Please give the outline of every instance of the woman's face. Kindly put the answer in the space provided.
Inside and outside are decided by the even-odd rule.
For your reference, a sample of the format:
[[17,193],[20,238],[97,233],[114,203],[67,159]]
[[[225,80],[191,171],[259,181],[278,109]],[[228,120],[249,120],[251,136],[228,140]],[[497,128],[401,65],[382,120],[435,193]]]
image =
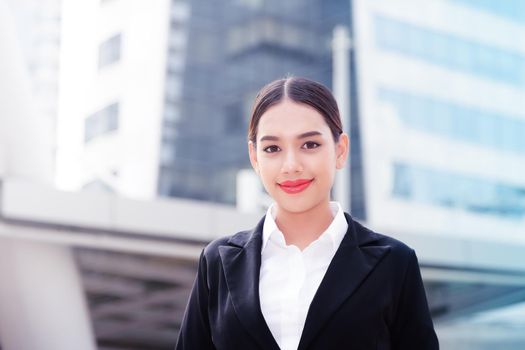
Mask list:
[[330,190],[333,184],[335,171],[343,166],[346,158],[348,147],[348,138],[346,134],[341,135],[338,143],[335,143],[330,129],[320,113],[310,106],[287,100],[283,101],[267,110],[260,119],[258,126],[256,146],[251,142],[249,146],[250,159],[253,167],[260,177],[265,188],[278,205],[279,209],[297,213],[307,211],[329,201],[330,197]]

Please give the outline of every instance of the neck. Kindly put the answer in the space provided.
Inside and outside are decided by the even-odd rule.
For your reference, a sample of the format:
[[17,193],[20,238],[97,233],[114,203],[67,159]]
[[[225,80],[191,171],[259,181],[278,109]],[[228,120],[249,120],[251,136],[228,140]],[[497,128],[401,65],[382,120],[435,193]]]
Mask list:
[[276,223],[279,229],[283,234],[287,245],[296,245],[301,251],[305,248],[319,237],[329,226],[333,220],[332,214],[328,200],[306,211],[302,212],[290,212],[277,206]]

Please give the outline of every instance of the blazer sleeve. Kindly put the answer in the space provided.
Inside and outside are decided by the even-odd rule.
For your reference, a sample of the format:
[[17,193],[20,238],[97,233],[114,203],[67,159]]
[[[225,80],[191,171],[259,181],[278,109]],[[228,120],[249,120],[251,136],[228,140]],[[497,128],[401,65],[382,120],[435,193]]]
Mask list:
[[204,249],[200,256],[197,276],[192,289],[182,322],[175,350],[193,350],[197,349],[202,350],[215,349],[212,340],[208,313],[209,291],[207,283],[207,266]]
[[423,350],[439,350],[439,344],[434,329],[428,306],[424,287],[417,258],[415,253],[411,248],[409,260],[402,285],[396,314],[393,325],[391,329],[392,350],[416,349]]

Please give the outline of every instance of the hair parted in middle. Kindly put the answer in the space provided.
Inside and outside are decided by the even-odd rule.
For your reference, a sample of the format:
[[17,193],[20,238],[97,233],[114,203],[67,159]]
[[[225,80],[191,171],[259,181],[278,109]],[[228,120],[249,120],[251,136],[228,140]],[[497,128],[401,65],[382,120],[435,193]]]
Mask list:
[[343,129],[338,107],[335,99],[329,89],[322,84],[304,77],[288,77],[273,81],[264,86],[258,93],[253,104],[250,120],[248,134],[248,140],[256,144],[257,130],[260,119],[268,109],[286,99],[288,99],[294,102],[308,105],[319,112],[329,127],[333,136],[335,142],[338,142],[339,136],[343,133]]

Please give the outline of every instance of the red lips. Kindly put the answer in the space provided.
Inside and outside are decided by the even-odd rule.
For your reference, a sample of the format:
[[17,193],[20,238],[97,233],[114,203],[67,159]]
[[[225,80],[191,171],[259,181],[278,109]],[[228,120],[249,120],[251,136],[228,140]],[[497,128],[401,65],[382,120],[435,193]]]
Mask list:
[[287,193],[292,194],[298,193],[303,191],[304,190],[310,185],[313,180],[314,179],[299,179],[291,181],[292,180],[290,180],[279,183],[280,188]]

